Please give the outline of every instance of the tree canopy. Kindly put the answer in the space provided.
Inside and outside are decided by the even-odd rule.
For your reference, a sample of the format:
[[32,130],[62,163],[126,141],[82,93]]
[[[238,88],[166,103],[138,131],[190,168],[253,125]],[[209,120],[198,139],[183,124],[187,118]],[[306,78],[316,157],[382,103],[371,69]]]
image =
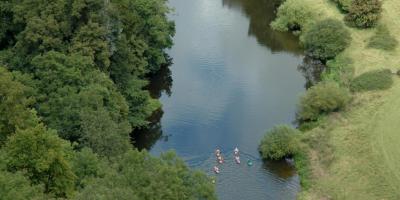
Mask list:
[[134,150],[130,145],[130,132],[147,125],[149,116],[162,105],[157,100],[152,98],[146,89],[149,75],[159,71],[160,67],[168,63],[169,59],[164,51],[172,46],[172,37],[174,33],[174,23],[167,18],[167,14],[171,11],[165,0],[110,0],[106,1],[84,0],[11,0],[0,2],[0,198],[5,199],[49,199],[53,198],[84,199],[215,199],[214,188],[209,179],[202,173],[190,170],[185,163],[173,154],[168,153],[159,158],[154,157],[145,152]]

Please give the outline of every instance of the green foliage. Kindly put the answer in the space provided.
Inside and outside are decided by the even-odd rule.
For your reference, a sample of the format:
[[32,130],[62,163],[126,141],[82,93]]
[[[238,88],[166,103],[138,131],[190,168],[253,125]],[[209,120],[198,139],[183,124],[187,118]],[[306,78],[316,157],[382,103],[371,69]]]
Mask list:
[[398,42],[395,37],[392,36],[386,26],[382,25],[381,25],[377,27],[377,29],[375,35],[371,37],[369,43],[368,42],[368,47],[377,49],[381,49],[387,51],[391,51],[395,50],[398,44]]
[[32,61],[35,77],[41,77],[39,83],[40,93],[47,97],[39,100],[38,105],[39,113],[50,127],[58,130],[61,137],[68,140],[81,142],[82,145],[91,147],[97,153],[101,155],[108,156],[118,155],[128,149],[129,133],[131,130],[128,119],[128,115],[129,109],[124,97],[118,91],[114,83],[98,70],[93,65],[86,57],[76,55],[68,56],[61,53],[51,51],[40,56],[36,56]]
[[358,92],[376,90],[383,90],[388,89],[392,86],[393,82],[391,71],[389,69],[385,69],[383,70],[376,70],[364,73],[354,79],[351,83],[350,87],[352,92]]
[[25,129],[34,126],[38,120],[35,114],[35,111],[30,109],[30,106],[34,103],[35,99],[32,95],[32,88],[26,86],[20,83],[17,79],[23,79],[23,75],[14,74],[10,73],[4,68],[0,66],[0,147],[9,135],[13,133],[18,129]]
[[345,107],[350,100],[350,95],[347,89],[341,88],[337,83],[331,82],[321,82],[307,90],[307,92],[301,97],[299,106],[297,116],[300,121],[317,120],[320,115],[339,110]]
[[175,32],[174,24],[165,16],[171,11],[167,6],[166,0],[138,0],[134,1],[126,0],[121,0],[116,7],[113,8],[113,14],[118,22],[119,22],[122,30],[121,36],[125,37],[129,40],[139,40],[143,41],[147,44],[147,48],[144,51],[144,55],[147,60],[150,72],[155,72],[160,69],[161,65],[167,62],[163,49],[168,48],[172,46],[172,37]]
[[151,99],[148,91],[143,91],[140,86],[143,86],[147,83],[140,80],[136,79],[132,79],[128,82],[134,82],[122,92],[129,104],[129,114],[128,119],[133,127],[142,127],[147,125],[149,122],[145,119],[152,114],[156,110],[161,107],[160,103],[156,99]]
[[[0,2],[0,64],[8,69],[0,68],[0,199],[45,199],[49,198],[114,199],[216,199],[213,185],[203,173],[190,170],[176,155],[167,154],[157,159],[144,152],[130,151],[130,134],[133,129],[147,125],[147,119],[161,104],[150,97],[149,92],[145,90],[148,75],[157,72],[161,66],[167,64],[168,57],[163,50],[172,46],[172,37],[175,31],[173,22],[168,20],[167,15],[170,11],[166,0],[121,0],[117,1],[71,0],[12,0]],[[74,141],[74,150],[70,143]]]
[[[12,10],[13,8],[14,3],[10,1],[0,1],[0,13],[1,17],[0,24],[0,50],[4,48],[7,48],[12,46],[16,43],[16,39],[15,37],[16,33],[20,32],[22,28],[19,24],[12,23],[14,22],[14,18]],[[4,63],[0,63],[1,66]]]
[[90,184],[90,181],[96,178],[103,176],[108,167],[107,167],[106,163],[102,162],[97,155],[93,153],[93,151],[89,148],[84,148],[79,151],[80,152],[75,152],[74,156],[72,160],[72,167],[75,175],[77,176],[76,185],[79,188],[83,188]]
[[320,126],[324,120],[323,120],[324,118],[322,117],[320,118],[319,118],[313,121],[303,121],[300,123],[299,124],[298,129],[303,132],[305,132],[311,130]]
[[102,27],[99,23],[95,23],[90,21],[88,23],[78,29],[75,34],[73,38],[71,46],[69,50],[70,52],[91,58],[91,59],[101,71],[108,71],[110,64],[110,55],[111,53],[109,49],[110,48],[107,39],[108,30],[103,25]]
[[266,133],[259,146],[259,150],[263,158],[266,159],[278,160],[286,157],[295,155],[299,151],[300,147],[300,143],[299,139],[300,131],[297,130],[289,126],[285,125],[278,125],[273,128]]
[[337,82],[340,86],[345,87],[349,87],[354,75],[354,68],[352,59],[342,54],[341,54],[337,56],[333,60],[329,60],[326,64],[327,68],[326,69],[321,75],[321,79],[324,81],[330,81]]
[[[89,69],[94,70],[96,69],[108,75],[116,85],[117,91],[124,96],[129,107],[129,118],[132,128],[148,125],[146,120],[155,109],[155,103],[144,89],[146,83],[144,79],[147,74],[156,72],[163,64],[167,63],[168,59],[163,50],[172,46],[172,37],[175,31],[173,22],[169,21],[166,15],[170,12],[165,0],[141,0],[133,1],[125,0],[114,2],[107,2],[78,0],[71,3],[67,0],[59,0],[55,2],[23,0],[2,3],[1,15],[6,19],[13,19],[3,26],[8,32],[4,37],[11,41],[15,38],[15,45],[3,46],[8,48],[3,50],[1,59],[11,70],[18,70],[35,74],[35,79],[47,84],[47,74],[55,81],[51,89],[64,87],[60,90],[80,90],[75,86],[84,86],[91,77]],[[61,135],[67,132],[74,132],[79,129],[77,113],[70,112],[74,117],[69,116],[70,121],[68,126],[61,126],[55,127]],[[57,62],[66,66],[58,69],[60,73],[52,75],[53,70],[48,70],[48,66]],[[66,59],[46,53],[54,51],[71,58],[66,64]],[[66,70],[65,79],[59,80],[56,79]],[[50,94],[40,94],[45,101]],[[73,84],[74,88],[65,89],[65,85]],[[47,117],[43,112],[39,112],[40,116]],[[0,37],[0,44],[8,42],[4,39],[3,43]],[[41,59],[36,58],[45,54]],[[71,140],[76,140],[75,135]],[[48,59],[53,61],[42,61]]]
[[129,133],[130,130],[128,122],[125,122],[125,124],[119,124],[111,119],[110,115],[107,111],[103,110],[92,111],[84,109],[80,114],[81,119],[82,121],[81,126],[83,133],[81,140],[82,145],[89,147],[95,152],[100,155],[109,157],[116,156],[122,154],[127,151],[130,147],[129,138],[130,140]]
[[125,154],[117,161],[117,165],[107,171],[107,174],[102,178],[95,179],[77,195],[77,199],[143,199],[156,200],[161,199],[165,200],[208,199],[215,199],[213,186],[210,180],[204,175],[196,171],[190,171],[182,160],[178,159],[175,154],[170,152],[161,155],[161,159],[151,157],[146,151],[140,152],[136,151],[129,151]]
[[24,130],[17,130],[17,132],[9,138],[4,148],[7,166],[8,170],[13,171],[18,171],[22,172],[35,184],[44,184],[44,192],[51,192],[60,197],[65,197],[71,194],[73,190],[73,184],[76,178],[71,168],[70,158],[72,154],[72,149],[69,143],[59,138],[58,137],[55,131],[46,129],[43,124],[39,124],[35,127]]
[[312,18],[313,20],[314,15],[310,8],[305,4],[300,1],[296,0],[287,0],[278,8],[277,17],[271,24],[271,25],[274,30],[283,31],[290,31],[288,30],[295,31],[304,30],[304,27],[308,26],[311,22]]
[[374,27],[377,23],[380,17],[382,10],[382,2],[379,0],[353,0],[353,1],[349,10],[349,12],[346,16],[345,19],[348,24],[355,27],[362,28],[367,28]]
[[300,177],[300,183],[302,187],[303,190],[306,190],[310,188],[311,184],[311,172],[309,160],[305,151],[300,151],[294,155],[294,162],[296,170]]
[[5,171],[0,170],[0,196],[2,200],[24,200],[28,199],[35,200],[39,200],[44,199],[44,196],[42,192],[42,187],[41,189],[40,185],[36,185],[32,186],[29,180],[20,173],[12,173]]
[[348,12],[351,6],[353,0],[332,0],[338,5],[340,9],[346,12]]
[[302,39],[307,54],[315,59],[319,59],[325,61],[333,58],[349,46],[351,39],[350,33],[340,21],[332,19],[327,19],[318,22],[305,32]]
[[[145,120],[154,111],[161,106],[153,106],[154,104],[148,92],[141,89],[147,85],[147,81],[142,80],[137,78],[150,71],[146,67],[148,63],[143,58],[145,55],[146,44],[144,41],[133,38],[128,39],[123,35],[116,43],[119,50],[112,56],[111,71],[110,77],[113,79],[119,89],[126,99],[129,106],[129,121],[132,127],[140,127],[145,126],[149,123]],[[130,46],[135,46],[133,53]]]

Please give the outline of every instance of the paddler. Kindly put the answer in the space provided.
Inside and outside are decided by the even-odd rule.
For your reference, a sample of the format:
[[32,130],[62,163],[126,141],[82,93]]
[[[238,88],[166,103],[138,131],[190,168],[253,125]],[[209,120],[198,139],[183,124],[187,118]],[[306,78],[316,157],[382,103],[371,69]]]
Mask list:
[[234,155],[239,155],[239,150],[236,146],[234,150]]
[[216,149],[215,154],[218,158],[221,154],[221,151],[218,149]]
[[236,156],[234,157],[237,164],[240,164],[240,157],[238,156]]
[[213,169],[216,174],[219,174],[220,172],[219,168],[216,166],[215,165]]
[[223,159],[222,155],[221,155],[217,157],[218,162],[221,164],[222,164],[224,160]]

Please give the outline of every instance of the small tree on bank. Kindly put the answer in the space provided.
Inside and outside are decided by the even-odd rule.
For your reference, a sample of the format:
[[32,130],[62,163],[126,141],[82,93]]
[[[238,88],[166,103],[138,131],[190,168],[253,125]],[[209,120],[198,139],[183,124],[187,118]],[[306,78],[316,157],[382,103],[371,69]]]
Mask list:
[[334,111],[339,110],[345,107],[350,100],[350,94],[348,90],[343,88],[339,87],[339,85],[333,82],[321,82],[316,85],[312,87],[301,97],[299,107],[298,116],[297,116],[300,121],[310,121],[317,120],[321,114],[328,113]]
[[332,19],[327,19],[316,23],[307,31],[305,33],[302,39],[306,52],[310,57],[324,61],[328,60],[333,58],[349,46],[351,39],[350,33],[345,27],[342,22]]
[[278,160],[296,154],[299,150],[300,143],[299,139],[300,131],[291,127],[287,125],[280,125],[273,128],[266,133],[259,146],[259,150],[261,154],[264,159]]

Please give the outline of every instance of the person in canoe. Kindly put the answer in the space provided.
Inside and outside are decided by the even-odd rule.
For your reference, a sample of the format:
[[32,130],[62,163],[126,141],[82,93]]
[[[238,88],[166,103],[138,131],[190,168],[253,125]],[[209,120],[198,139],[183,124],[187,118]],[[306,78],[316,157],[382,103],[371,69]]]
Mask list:
[[236,146],[234,150],[234,155],[238,155],[237,156],[239,155],[239,150]]
[[222,164],[224,161],[224,160],[222,156],[223,155],[221,155],[217,157],[218,163]]
[[218,149],[215,150],[215,154],[218,158],[221,154],[221,151]]
[[219,168],[216,166],[214,166],[213,171],[217,174],[221,173],[220,172]]
[[234,158],[236,163],[239,164],[240,164],[240,157],[236,155]]

